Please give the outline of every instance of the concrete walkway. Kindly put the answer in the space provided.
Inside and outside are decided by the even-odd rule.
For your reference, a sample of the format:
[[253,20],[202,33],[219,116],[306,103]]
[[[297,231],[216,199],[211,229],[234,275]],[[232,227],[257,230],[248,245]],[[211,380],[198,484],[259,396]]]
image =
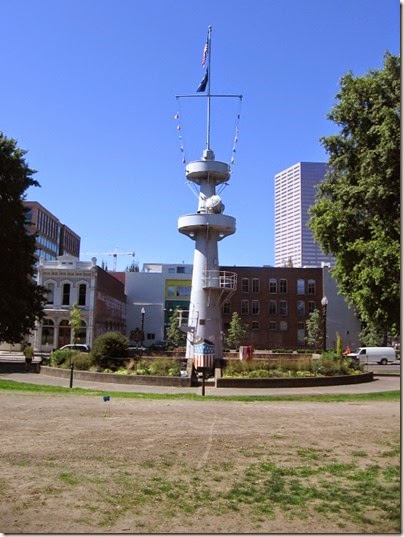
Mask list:
[[[218,396],[253,395],[292,395],[349,394],[371,393],[397,390],[401,390],[401,380],[399,375],[391,376],[375,376],[375,381],[358,384],[335,386],[325,386],[301,388],[273,388],[257,389],[235,388],[215,388],[213,384],[205,384],[205,396],[213,395]],[[105,383],[77,380],[73,379],[73,388],[80,388],[113,392],[153,393],[166,394],[181,394],[190,393],[202,395],[202,384],[198,387],[181,387],[159,386],[129,385],[123,384]],[[69,379],[53,377],[44,374],[26,373],[1,373],[0,379],[9,380],[39,385],[60,386],[69,388]]]

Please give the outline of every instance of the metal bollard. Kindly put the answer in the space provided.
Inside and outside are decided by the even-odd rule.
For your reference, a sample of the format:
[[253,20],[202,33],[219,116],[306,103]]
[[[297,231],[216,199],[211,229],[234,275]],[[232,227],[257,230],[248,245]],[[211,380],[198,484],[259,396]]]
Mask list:
[[74,366],[75,365],[71,364],[70,371],[70,383],[69,387],[72,388],[73,386],[73,374]]

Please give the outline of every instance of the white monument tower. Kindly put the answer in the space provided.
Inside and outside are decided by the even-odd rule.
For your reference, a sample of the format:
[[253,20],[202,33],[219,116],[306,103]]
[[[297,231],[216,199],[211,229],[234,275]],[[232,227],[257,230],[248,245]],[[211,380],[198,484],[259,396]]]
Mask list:
[[186,359],[192,359],[197,369],[213,369],[220,366],[220,361],[223,357],[222,311],[223,304],[235,290],[237,285],[237,273],[219,271],[218,242],[236,232],[236,218],[224,214],[224,206],[216,190],[217,186],[227,182],[231,173],[229,164],[215,160],[215,155],[210,146],[210,106],[212,97],[242,97],[231,95],[211,95],[210,88],[211,27],[209,27],[202,65],[207,61],[207,66],[204,78],[197,92],[203,92],[207,89],[207,94],[199,96],[207,98],[207,133],[206,146],[200,159],[189,163],[185,171],[187,179],[199,188],[199,195],[197,212],[180,217],[178,221],[179,232],[185,234],[195,242],[190,309],[188,313],[187,325],[180,328],[187,333]]

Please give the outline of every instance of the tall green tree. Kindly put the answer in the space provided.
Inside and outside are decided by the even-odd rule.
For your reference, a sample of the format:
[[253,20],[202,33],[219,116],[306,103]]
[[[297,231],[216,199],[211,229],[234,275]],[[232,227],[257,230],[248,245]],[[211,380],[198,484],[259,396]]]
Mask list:
[[315,309],[309,318],[306,322],[306,330],[307,332],[306,341],[309,346],[318,349],[322,347],[323,339],[323,322],[319,310]]
[[325,252],[335,255],[336,265],[332,272],[341,292],[355,308],[362,321],[378,332],[398,334],[400,324],[400,58],[386,52],[383,68],[379,70],[372,70],[363,76],[355,77],[351,72],[343,76],[335,105],[328,116],[340,129],[338,133],[321,139],[329,157],[329,170],[324,181],[319,186],[315,203],[311,208],[311,218],[309,224],[315,238]]
[[35,236],[28,234],[26,226],[26,210],[23,204],[26,190],[33,186],[40,186],[38,182],[33,179],[34,170],[30,169],[24,158],[27,151],[18,148],[15,140],[8,138],[0,131],[0,236],[1,252],[0,275],[0,340],[12,343],[17,343],[35,327],[35,322],[43,317],[43,310],[45,302],[45,289],[37,285],[34,279],[36,273],[35,266]]
[[242,322],[240,317],[237,312],[233,312],[228,332],[226,339],[226,342],[229,347],[236,348],[240,346],[244,339],[247,333],[247,328],[246,324]]
[[175,308],[175,309],[169,319],[170,324],[167,330],[167,339],[170,346],[178,347],[186,345],[186,333],[182,332],[179,328],[180,318],[180,308]]
[[78,307],[77,304],[73,304],[69,317],[69,325],[71,326],[72,332],[72,340],[74,344],[78,342],[79,340],[81,328],[81,324],[82,318],[81,311]]

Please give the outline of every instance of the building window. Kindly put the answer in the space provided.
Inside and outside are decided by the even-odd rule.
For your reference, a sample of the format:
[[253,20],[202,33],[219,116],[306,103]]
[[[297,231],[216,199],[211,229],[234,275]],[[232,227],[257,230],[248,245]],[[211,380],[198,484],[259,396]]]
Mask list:
[[252,314],[254,315],[258,315],[260,312],[260,301],[258,300],[252,300]]
[[305,294],[305,283],[304,279],[298,279],[297,282],[297,294]]
[[252,281],[252,292],[255,293],[259,293],[260,291],[260,280],[257,278],[253,278]]
[[254,330],[259,330],[259,322],[257,321],[253,321],[251,325],[251,329]]
[[308,312],[309,314],[314,313],[314,312],[316,308],[316,303],[313,301],[309,301],[308,304]]
[[54,302],[54,294],[55,284],[51,282],[47,284],[46,283],[47,293],[47,304],[53,304]]
[[46,318],[45,318],[42,323],[41,340],[41,345],[49,345],[53,346],[54,344],[54,324],[53,320]]
[[167,295],[170,297],[174,297],[175,295],[175,287],[173,285],[169,285],[167,288]]
[[82,320],[80,324],[80,328],[78,332],[78,343],[83,344],[87,343],[86,342],[87,332],[87,326],[85,322],[85,321]]
[[182,296],[182,297],[186,296],[190,296],[190,292],[191,288],[190,286],[178,286],[176,290],[176,296]]
[[272,277],[269,281],[269,292],[272,293],[277,293],[277,280],[273,278]]
[[69,324],[69,320],[65,319],[60,321],[59,326],[58,339],[57,346],[58,348],[71,343],[71,328]]
[[297,341],[298,345],[304,345],[305,343],[305,325],[303,322],[299,322],[297,325]]
[[272,316],[277,314],[277,304],[276,300],[270,300],[269,303],[269,315]]
[[314,279],[310,279],[309,278],[308,283],[307,291],[309,295],[313,295],[316,294],[316,283]]
[[86,297],[87,285],[85,284],[80,284],[79,286],[78,305],[81,306],[85,306],[86,304]]
[[272,330],[277,330],[277,322],[275,321],[270,321],[269,324],[269,330],[274,331]]
[[283,294],[286,294],[287,292],[287,280],[285,279],[280,279],[279,282],[279,292]]
[[288,325],[286,321],[281,321],[279,324],[279,329],[282,331],[287,331],[288,327]]
[[223,314],[230,314],[231,312],[231,304],[228,300],[227,302],[224,302],[223,307]]
[[63,288],[62,305],[70,305],[70,292],[71,286],[69,283],[65,283],[64,285],[63,283]]
[[283,300],[279,302],[279,314],[282,316],[287,316],[288,312],[287,303],[288,302]]
[[305,302],[302,300],[298,300],[297,303],[297,315],[300,316],[304,316],[305,314]]
[[242,278],[242,292],[244,293],[248,293],[249,291],[249,279],[247,278]]
[[249,304],[248,300],[242,300],[241,303],[241,314],[244,315],[248,315],[249,313]]

